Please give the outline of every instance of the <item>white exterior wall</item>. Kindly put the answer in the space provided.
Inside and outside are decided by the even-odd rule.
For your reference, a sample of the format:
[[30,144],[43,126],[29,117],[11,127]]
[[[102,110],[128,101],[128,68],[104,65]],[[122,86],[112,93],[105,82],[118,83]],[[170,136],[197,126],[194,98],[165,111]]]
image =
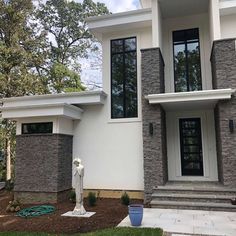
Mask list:
[[[81,121],[76,121],[74,128],[74,152],[73,156],[81,158],[85,167],[84,187],[87,189],[108,189],[131,190],[144,190],[143,155],[142,124],[141,119],[141,56],[140,49],[152,47],[152,42],[151,29],[143,29],[143,30],[124,32],[118,32],[115,34],[108,34],[103,36],[103,89],[108,95],[104,106],[87,106],[81,107],[84,111]],[[137,39],[138,96],[138,118],[128,119],[110,119],[111,115],[110,92],[110,39],[130,37],[135,35]]]
[[221,35],[222,39],[229,38],[236,38],[236,12],[235,14],[229,15],[227,15],[221,16],[220,21],[221,19]]
[[211,46],[209,30],[209,19],[207,14],[198,14],[200,15],[189,16],[176,18],[172,18],[163,20],[163,56],[165,63],[165,88],[166,92],[174,92],[174,78],[173,45],[172,32],[178,30],[188,29],[195,28],[199,28],[200,38],[200,46],[201,62],[202,82],[203,90],[212,90],[212,80],[210,58],[211,50]]

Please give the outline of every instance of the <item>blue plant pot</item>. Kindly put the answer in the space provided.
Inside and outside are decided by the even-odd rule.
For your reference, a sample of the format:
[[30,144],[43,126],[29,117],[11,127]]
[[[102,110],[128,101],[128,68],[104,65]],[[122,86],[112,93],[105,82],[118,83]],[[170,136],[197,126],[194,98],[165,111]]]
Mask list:
[[140,226],[142,222],[143,216],[143,205],[137,204],[133,204],[128,206],[129,212],[129,216],[131,223],[132,226]]

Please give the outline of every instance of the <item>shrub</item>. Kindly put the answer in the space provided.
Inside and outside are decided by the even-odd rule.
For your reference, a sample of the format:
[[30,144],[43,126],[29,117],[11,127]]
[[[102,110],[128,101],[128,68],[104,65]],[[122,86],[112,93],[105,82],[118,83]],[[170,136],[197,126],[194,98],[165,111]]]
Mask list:
[[72,203],[76,203],[76,195],[75,190],[71,190],[71,192],[69,194],[69,199]]
[[124,192],[121,197],[121,203],[124,205],[128,206],[130,203],[130,199],[129,195],[125,192]]
[[97,198],[96,197],[96,193],[92,192],[89,192],[88,195],[88,202],[89,206],[95,206],[96,204]]
[[21,210],[21,205],[19,201],[20,200],[12,200],[14,201],[10,201],[6,209],[7,212],[17,212]]

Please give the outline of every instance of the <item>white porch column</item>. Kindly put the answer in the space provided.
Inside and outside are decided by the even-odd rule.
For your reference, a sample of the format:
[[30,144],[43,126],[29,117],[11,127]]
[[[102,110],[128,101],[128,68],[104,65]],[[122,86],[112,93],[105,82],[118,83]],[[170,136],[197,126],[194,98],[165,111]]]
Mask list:
[[162,36],[162,19],[161,14],[160,5],[158,0],[152,0],[152,35],[153,47],[156,47],[161,48],[162,46],[161,38]]
[[209,3],[209,13],[210,31],[211,39],[212,43],[213,41],[221,39],[221,34],[220,19],[219,4],[219,0],[210,0]]

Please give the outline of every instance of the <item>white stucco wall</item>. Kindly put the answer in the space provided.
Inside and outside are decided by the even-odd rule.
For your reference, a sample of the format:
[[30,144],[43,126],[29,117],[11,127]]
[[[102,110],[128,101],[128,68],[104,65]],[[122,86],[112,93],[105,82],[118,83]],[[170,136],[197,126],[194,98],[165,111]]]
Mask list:
[[[140,49],[152,47],[152,37],[149,29],[142,29],[138,31],[131,30],[128,32],[109,34],[103,36],[103,87],[108,96],[104,106],[85,106],[81,107],[84,111],[81,121],[74,122],[74,157],[79,156],[83,161],[85,168],[85,173],[84,184],[86,189],[108,189],[131,190],[143,190],[144,186],[143,179],[143,149],[141,111],[141,72],[140,59],[141,61]],[[123,119],[111,120],[110,117],[111,112],[110,107],[110,39],[130,37],[137,36],[137,51],[138,57],[137,61],[138,65],[138,118],[128,119]]]
[[173,45],[172,32],[177,30],[181,30],[195,28],[199,28],[200,38],[200,46],[201,62],[202,82],[202,86],[204,90],[208,90],[212,89],[212,80],[210,58],[211,50],[211,46],[209,30],[209,19],[208,14],[200,14],[198,15],[188,16],[176,18],[171,18],[163,20],[163,56],[165,63],[165,86],[166,92],[174,92],[174,79],[173,56]]
[[236,38],[236,14],[231,14],[233,15],[227,15],[221,16],[220,21],[221,19],[221,35],[222,39],[227,38]]

